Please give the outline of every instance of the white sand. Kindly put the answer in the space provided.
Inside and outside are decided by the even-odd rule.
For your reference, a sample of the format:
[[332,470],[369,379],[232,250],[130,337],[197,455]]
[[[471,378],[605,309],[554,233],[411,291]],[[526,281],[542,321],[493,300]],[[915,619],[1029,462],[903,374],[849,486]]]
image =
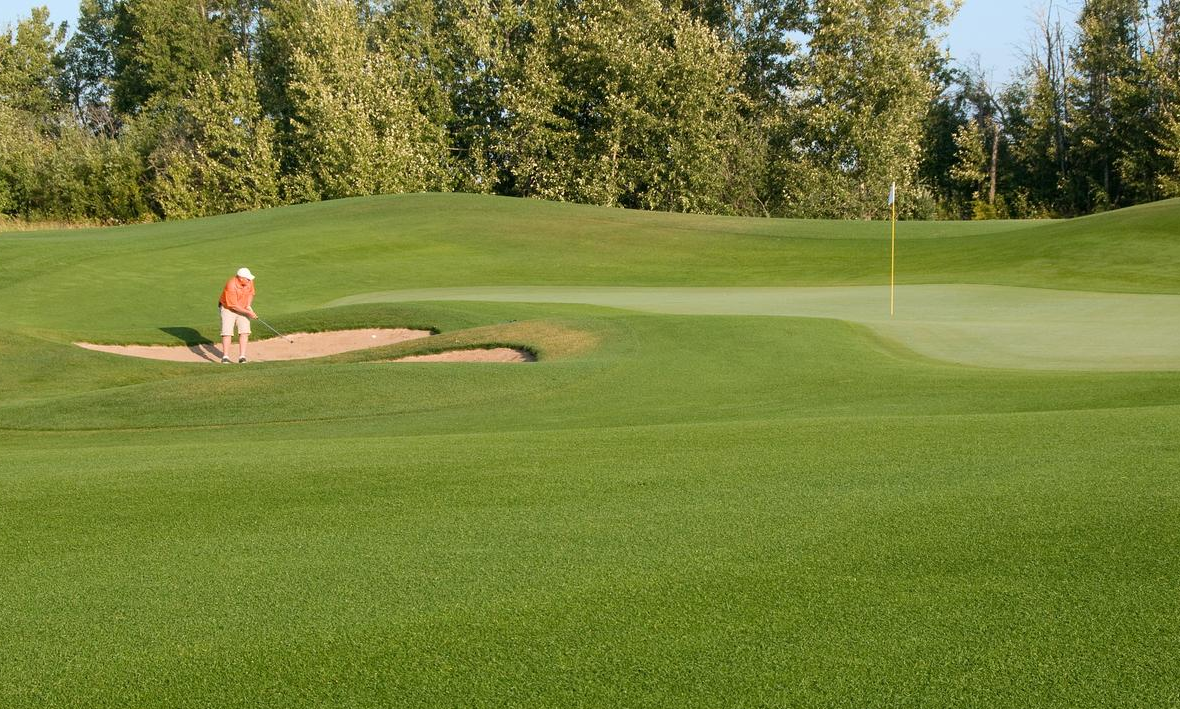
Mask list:
[[[311,333],[294,333],[287,336],[291,339],[273,338],[249,342],[246,357],[252,362],[304,359],[393,344],[409,340],[431,336],[431,331],[423,330],[377,328]],[[184,362],[221,362],[220,344],[157,346],[131,345],[127,346],[105,345],[77,342],[78,346],[97,351],[160,360]],[[230,357],[235,363],[238,358],[237,336],[230,347]]]

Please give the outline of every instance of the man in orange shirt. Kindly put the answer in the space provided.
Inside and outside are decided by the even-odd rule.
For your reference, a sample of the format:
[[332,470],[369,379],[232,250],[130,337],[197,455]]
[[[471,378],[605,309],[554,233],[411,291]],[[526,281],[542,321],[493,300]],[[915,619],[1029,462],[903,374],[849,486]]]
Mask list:
[[221,362],[225,364],[230,363],[229,349],[236,324],[239,336],[239,363],[245,363],[247,347],[251,331],[250,320],[258,317],[252,308],[252,301],[255,294],[254,285],[254,276],[248,268],[243,267],[226,283],[219,300],[219,311],[221,318],[222,356]]

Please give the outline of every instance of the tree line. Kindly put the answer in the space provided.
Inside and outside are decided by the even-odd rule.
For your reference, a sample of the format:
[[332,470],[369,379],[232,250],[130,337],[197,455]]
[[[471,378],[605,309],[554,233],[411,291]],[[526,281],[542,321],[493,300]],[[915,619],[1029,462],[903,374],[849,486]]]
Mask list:
[[785,217],[872,218],[884,216],[889,185],[897,182],[902,217],[949,219],[1078,215],[1180,194],[1180,0],[1085,0],[1074,29],[1045,13],[1018,77],[997,87],[976,67],[957,66],[940,48],[940,35],[958,7],[954,0],[85,0],[72,34],[39,7],[4,32],[0,47],[0,213],[14,218],[115,223],[185,218],[357,195],[426,191],[479,192],[655,210]]

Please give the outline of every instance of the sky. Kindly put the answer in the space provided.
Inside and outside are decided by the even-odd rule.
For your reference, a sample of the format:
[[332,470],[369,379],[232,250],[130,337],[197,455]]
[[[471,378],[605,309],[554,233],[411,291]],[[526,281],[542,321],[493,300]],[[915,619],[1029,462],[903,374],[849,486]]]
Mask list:
[[[960,64],[973,64],[973,56],[978,54],[980,66],[995,84],[1008,83],[1013,72],[1019,69],[1024,62],[1032,35],[1050,0],[966,0],[947,30],[947,43],[952,57]],[[1083,0],[1052,0],[1053,16],[1058,17],[1067,31],[1074,25]]]
[[[1008,81],[1012,72],[1022,64],[1023,52],[1035,27],[1039,9],[1047,6],[1049,0],[965,0],[959,13],[947,31],[947,45],[953,58],[963,64],[971,62],[974,55],[979,55],[980,65],[994,83],[1001,84]],[[0,25],[14,24],[19,17],[27,17],[31,8],[37,5],[48,6],[52,22],[68,21],[72,27],[75,23],[78,9],[78,0],[0,0]],[[1063,24],[1071,25],[1083,0],[1053,0],[1054,7],[1060,12]]]

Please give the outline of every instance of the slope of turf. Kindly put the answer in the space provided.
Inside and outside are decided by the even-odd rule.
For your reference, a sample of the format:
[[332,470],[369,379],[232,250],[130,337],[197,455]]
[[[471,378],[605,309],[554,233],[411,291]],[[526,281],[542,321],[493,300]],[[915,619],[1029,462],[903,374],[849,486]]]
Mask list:
[[1180,370],[1180,295],[1100,293],[992,286],[944,285],[902,286],[896,290],[896,313],[889,313],[891,294],[887,286],[819,287],[574,287],[534,286],[424,289],[357,294],[329,304],[394,303],[417,300],[477,300],[481,301],[586,303],[660,313],[800,316],[836,318],[869,325],[874,331],[918,352],[937,359],[989,367],[1110,370],[1121,371],[1145,369]]
[[[459,195],[417,195],[324,203],[207,220],[101,231],[0,236],[0,392],[0,706],[173,707],[832,707],[1175,707],[1180,631],[1180,373],[1173,371],[1042,371],[965,366],[929,356],[845,306],[801,311],[751,297],[754,288],[881,286],[881,224],[765,221],[651,214]],[[1115,294],[1131,303],[1177,293],[1179,201],[1062,223],[903,224],[907,287],[969,284]],[[435,338],[317,360],[237,367],[138,360],[77,349],[72,340],[172,343],[214,338],[212,304],[225,277],[243,263],[259,274],[259,311],[284,330],[403,325],[438,329]],[[393,354],[490,343],[532,347],[542,356],[534,366],[383,364]],[[1068,318],[1025,294],[974,319],[1009,328]],[[1131,324],[1088,317],[1078,322],[1091,339],[1125,339]],[[1135,317],[1169,327],[1167,307]],[[596,301],[606,288],[632,299]],[[381,303],[370,294],[413,290]]]
[[[774,285],[859,285],[888,283],[888,225],[880,222],[818,222],[659,215],[471,195],[414,195],[329,202],[199,220],[105,230],[0,234],[0,293],[13,326],[49,327],[82,337],[108,333],[111,323],[125,323],[127,334],[159,325],[206,321],[226,276],[242,262],[267,275],[260,285],[259,307],[270,312],[312,309],[336,298],[380,290],[487,285],[769,286]],[[979,283],[1093,291],[1180,293],[1180,202],[1175,200],[1064,223],[902,223],[898,261],[899,283]]]

